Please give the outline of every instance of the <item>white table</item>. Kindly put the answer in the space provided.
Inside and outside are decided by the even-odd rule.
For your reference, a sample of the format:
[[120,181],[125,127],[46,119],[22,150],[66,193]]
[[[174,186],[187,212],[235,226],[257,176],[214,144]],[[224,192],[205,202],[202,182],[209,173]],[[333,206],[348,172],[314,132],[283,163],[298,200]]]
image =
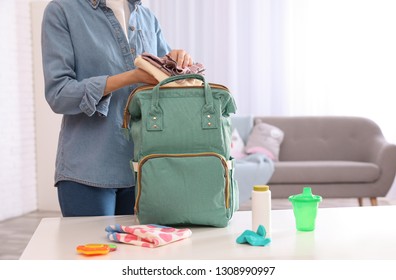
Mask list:
[[236,238],[246,229],[250,229],[251,223],[251,211],[245,211],[237,212],[227,228],[191,227],[193,233],[190,238],[155,249],[144,248],[127,244],[117,243],[118,250],[102,256],[87,257],[76,253],[76,246],[91,243],[110,243],[106,236],[105,227],[112,224],[132,225],[134,220],[133,216],[62,218],[43,218],[20,258],[26,260],[38,259],[42,260],[59,259],[67,260],[90,259],[118,259],[129,260],[134,259],[147,260],[152,259],[167,260],[179,260],[252,259],[290,260],[297,259],[311,260],[316,259],[336,260],[347,259],[363,260],[368,259],[396,259],[396,206],[379,206],[371,207],[319,208],[316,226],[316,230],[312,232],[296,232],[294,217],[292,210],[278,210],[272,211],[272,241],[267,247],[257,247],[244,244],[236,244]]

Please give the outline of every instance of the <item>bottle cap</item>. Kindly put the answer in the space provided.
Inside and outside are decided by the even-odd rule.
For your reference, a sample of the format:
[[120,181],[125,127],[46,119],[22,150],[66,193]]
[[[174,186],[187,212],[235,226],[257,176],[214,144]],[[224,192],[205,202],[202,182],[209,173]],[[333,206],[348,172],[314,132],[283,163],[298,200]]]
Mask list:
[[260,191],[262,192],[267,191],[269,190],[269,186],[267,185],[255,185],[253,188],[254,191]]
[[289,201],[293,201],[312,202],[320,202],[322,199],[322,197],[317,195],[313,195],[312,193],[312,189],[309,187],[304,187],[302,193],[297,195],[293,195],[289,197]]

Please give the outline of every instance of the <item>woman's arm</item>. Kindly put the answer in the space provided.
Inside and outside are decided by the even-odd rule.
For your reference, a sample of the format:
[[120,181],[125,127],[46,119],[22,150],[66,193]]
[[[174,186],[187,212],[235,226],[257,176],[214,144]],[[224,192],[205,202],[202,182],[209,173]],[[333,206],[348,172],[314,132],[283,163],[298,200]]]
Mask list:
[[[112,92],[126,86],[137,83],[156,84],[159,82],[155,78],[145,71],[138,68],[136,69],[108,77],[107,80],[103,96],[106,96]],[[170,50],[169,54],[178,64],[181,68],[182,67],[192,66],[192,59],[190,55],[186,51],[182,50]]]
[[103,96],[106,96],[112,92],[117,90],[121,88],[132,84],[139,83],[153,84],[157,84],[158,82],[155,78],[143,70],[139,69],[135,69],[130,71],[129,71],[108,77],[106,83]]

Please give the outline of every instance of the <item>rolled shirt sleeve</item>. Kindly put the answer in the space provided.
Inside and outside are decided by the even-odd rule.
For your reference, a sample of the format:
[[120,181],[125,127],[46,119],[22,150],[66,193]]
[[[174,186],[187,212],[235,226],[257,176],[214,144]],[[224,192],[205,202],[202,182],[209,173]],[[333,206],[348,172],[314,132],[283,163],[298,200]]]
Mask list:
[[79,106],[80,110],[89,116],[92,116],[96,112],[103,116],[107,116],[108,109],[111,97],[110,95],[103,97],[104,88],[106,84],[107,76],[97,77],[91,79],[85,83],[85,89]]

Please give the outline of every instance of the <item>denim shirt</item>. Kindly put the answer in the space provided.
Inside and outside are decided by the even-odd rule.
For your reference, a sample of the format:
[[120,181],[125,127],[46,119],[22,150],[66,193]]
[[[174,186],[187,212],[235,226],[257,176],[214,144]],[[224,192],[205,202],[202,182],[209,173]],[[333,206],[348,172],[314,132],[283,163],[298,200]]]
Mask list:
[[93,186],[115,188],[134,186],[134,177],[129,163],[133,156],[133,143],[125,138],[122,129],[123,113],[129,94],[138,85],[132,85],[118,90],[103,98],[107,77],[134,69],[134,58],[143,52],[148,52],[162,57],[171,50],[165,41],[158,22],[150,10],[142,6],[140,1],[128,0],[131,13],[127,37],[111,9],[106,7],[106,0],[53,0],[46,6],[42,24],[42,52],[45,86],[45,98],[54,112],[63,115],[59,138],[56,162],[55,183],[64,180],[69,180]]

